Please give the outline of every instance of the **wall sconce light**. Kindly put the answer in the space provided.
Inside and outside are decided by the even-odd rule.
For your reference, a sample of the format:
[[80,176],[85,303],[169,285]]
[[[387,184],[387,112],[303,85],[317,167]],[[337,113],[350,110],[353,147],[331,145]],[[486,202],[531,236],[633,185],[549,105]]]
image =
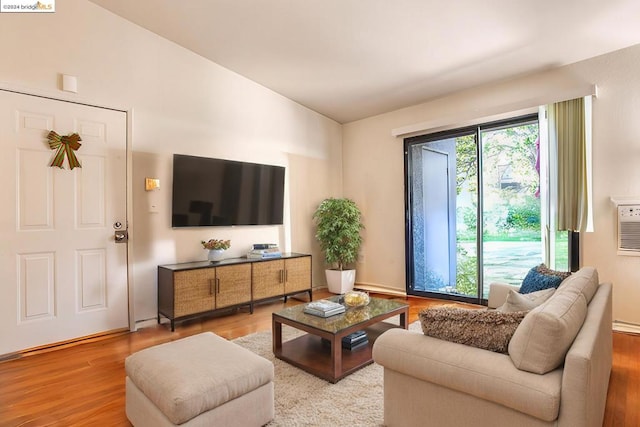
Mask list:
[[146,191],[150,191],[159,190],[160,188],[160,180],[156,178],[145,178],[145,189]]

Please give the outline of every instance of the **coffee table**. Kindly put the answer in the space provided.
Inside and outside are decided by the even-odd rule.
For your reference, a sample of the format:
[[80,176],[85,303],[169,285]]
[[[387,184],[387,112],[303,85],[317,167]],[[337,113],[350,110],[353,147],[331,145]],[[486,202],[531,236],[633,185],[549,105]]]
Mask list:
[[[408,328],[408,304],[394,300],[371,297],[368,306],[356,308],[348,308],[345,313],[324,318],[303,313],[305,304],[297,305],[272,314],[273,342],[273,352],[276,357],[310,373],[333,383],[373,362],[372,355],[373,344],[378,336],[387,330],[396,327]],[[358,330],[366,330],[369,344],[353,350],[342,349],[342,338]],[[283,343],[282,338],[282,324],[307,332],[303,335]],[[399,325],[382,321],[397,315],[399,316]],[[340,301],[339,295],[325,299]]]

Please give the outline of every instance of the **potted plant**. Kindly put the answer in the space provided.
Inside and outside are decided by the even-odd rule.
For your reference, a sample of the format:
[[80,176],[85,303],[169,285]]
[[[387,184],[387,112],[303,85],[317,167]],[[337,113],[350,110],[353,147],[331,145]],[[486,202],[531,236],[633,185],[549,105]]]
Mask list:
[[208,260],[213,261],[220,261],[223,257],[225,251],[230,248],[231,244],[230,240],[212,239],[206,241],[201,241],[203,248],[209,250]]
[[324,200],[318,207],[313,216],[317,226],[316,238],[325,254],[326,261],[330,268],[326,270],[326,275],[329,292],[341,294],[352,289],[355,281],[355,269],[348,269],[348,265],[356,261],[362,241],[360,232],[364,227],[361,221],[361,213],[359,208],[352,200],[345,198],[330,198]]

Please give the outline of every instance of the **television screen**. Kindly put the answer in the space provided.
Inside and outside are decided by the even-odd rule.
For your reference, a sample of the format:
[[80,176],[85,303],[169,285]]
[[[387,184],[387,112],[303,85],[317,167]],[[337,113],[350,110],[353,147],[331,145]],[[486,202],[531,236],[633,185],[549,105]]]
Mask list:
[[274,225],[283,223],[284,187],[285,167],[174,154],[173,162],[172,227],[222,226],[241,225]]

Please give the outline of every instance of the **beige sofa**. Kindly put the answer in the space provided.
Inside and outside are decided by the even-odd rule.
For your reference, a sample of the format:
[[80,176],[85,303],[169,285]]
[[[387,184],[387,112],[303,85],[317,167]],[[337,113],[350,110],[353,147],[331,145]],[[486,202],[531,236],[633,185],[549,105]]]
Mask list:
[[[384,367],[384,421],[387,426],[550,426],[585,427],[602,425],[612,361],[612,342],[611,285],[599,283],[596,269],[585,267],[565,280],[551,298],[528,313],[517,328],[509,344],[509,354],[503,354],[430,337],[418,332],[396,329],[386,332],[376,340],[373,350],[373,360]],[[496,297],[492,295],[492,304],[497,304]],[[553,368],[557,360],[560,366]]]

